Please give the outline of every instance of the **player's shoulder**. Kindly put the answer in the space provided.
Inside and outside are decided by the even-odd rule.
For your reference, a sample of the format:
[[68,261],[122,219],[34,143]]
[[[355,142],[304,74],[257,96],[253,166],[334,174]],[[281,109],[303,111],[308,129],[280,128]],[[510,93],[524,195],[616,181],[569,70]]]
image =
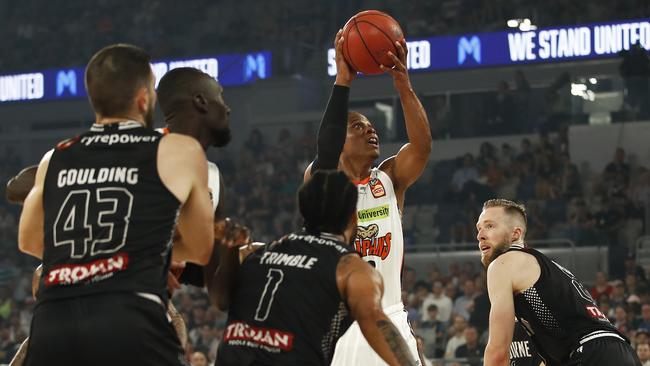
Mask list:
[[526,266],[529,260],[532,256],[524,251],[516,250],[512,250],[504,253],[498,256],[488,267],[488,273],[497,273],[512,274],[516,273],[516,269]]
[[163,136],[161,140],[161,144],[170,145],[174,147],[175,151],[182,152],[192,152],[201,151],[203,154],[203,150],[199,142],[194,138],[186,135],[175,133],[168,133]]

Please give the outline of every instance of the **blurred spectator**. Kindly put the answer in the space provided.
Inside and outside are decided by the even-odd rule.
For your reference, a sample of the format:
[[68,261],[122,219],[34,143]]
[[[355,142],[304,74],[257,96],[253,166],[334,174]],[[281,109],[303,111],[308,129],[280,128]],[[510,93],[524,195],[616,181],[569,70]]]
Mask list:
[[619,68],[620,74],[624,81],[626,91],[625,102],[628,108],[634,112],[637,118],[643,118],[648,116],[648,100],[650,97],[649,91],[650,71],[650,60],[647,53],[639,41],[628,50],[624,50],[619,53],[623,58]]
[[199,350],[195,350],[195,351],[191,356],[190,360],[191,366],[209,366],[208,360],[206,355],[205,352]]
[[435,281],[432,287],[432,292],[422,301],[422,322],[430,321],[429,314],[427,311],[428,307],[433,304],[437,306],[438,315],[437,319],[444,324],[448,324],[452,313],[453,303],[451,299],[445,294],[443,285],[441,281]]
[[470,309],[474,305],[473,301],[476,295],[475,290],[475,285],[473,279],[466,279],[463,285],[463,295],[459,296],[454,302],[453,313],[462,316],[467,322],[470,317]]
[[638,322],[638,327],[641,328],[650,330],[650,304],[646,303],[643,303],[641,307],[641,316]]
[[477,180],[479,177],[478,171],[474,164],[474,157],[470,154],[466,154],[462,160],[462,167],[458,168],[454,173],[452,179],[452,188],[454,192],[460,192],[464,186],[467,182]]
[[[593,299],[600,299],[602,295],[606,295],[609,297],[613,291],[613,287],[608,283],[607,279],[607,275],[602,271],[597,271],[595,279],[596,280],[595,285],[591,288],[590,292]],[[650,316],[650,311],[649,314]]]
[[478,341],[478,332],[476,328],[472,326],[467,326],[464,331],[465,343],[457,348],[455,352],[455,358],[467,358],[469,366],[478,366],[482,364],[480,360],[483,356],[484,352],[484,346],[480,345]]
[[434,304],[432,304],[427,307],[427,311],[429,320],[421,322],[418,331],[422,338],[425,344],[425,356],[432,358],[435,357],[441,357],[444,353],[444,337],[446,329],[445,324],[438,320],[438,307]]
[[622,148],[617,148],[614,157],[613,161],[607,164],[603,173],[603,178],[606,190],[606,192],[617,192],[627,188],[630,178],[630,165],[625,162],[625,150]]
[[650,346],[647,342],[642,344],[638,344],[636,349],[637,355],[640,361],[642,366],[650,366]]
[[466,342],[464,332],[467,325],[465,319],[461,316],[455,316],[454,319],[453,324],[448,330],[448,338],[447,345],[445,351],[445,358],[455,358],[456,350]]

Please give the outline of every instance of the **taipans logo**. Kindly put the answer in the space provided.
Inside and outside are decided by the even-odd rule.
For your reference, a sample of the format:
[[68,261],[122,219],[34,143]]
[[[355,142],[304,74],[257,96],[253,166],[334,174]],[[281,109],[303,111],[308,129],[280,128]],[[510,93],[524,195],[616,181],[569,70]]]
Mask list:
[[378,238],[379,228],[377,224],[372,224],[368,226],[357,226],[357,237],[355,241],[355,250],[360,253],[362,257],[369,256],[377,256],[384,260],[387,258],[390,252],[391,244],[391,233],[387,233],[387,234]]
[[468,38],[463,36],[459,38],[458,45],[458,65],[464,64],[468,58],[468,55],[472,57],[477,64],[481,64],[481,43],[479,38],[475,35]]

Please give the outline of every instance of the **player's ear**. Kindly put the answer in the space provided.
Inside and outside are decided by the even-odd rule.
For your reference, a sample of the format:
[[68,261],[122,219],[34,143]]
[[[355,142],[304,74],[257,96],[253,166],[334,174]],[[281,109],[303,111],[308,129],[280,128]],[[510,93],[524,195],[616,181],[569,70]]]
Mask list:
[[203,113],[207,113],[208,109],[208,104],[207,100],[203,94],[199,93],[195,94],[192,100],[194,107],[198,110]]
[[511,239],[511,243],[513,243],[517,242],[522,238],[523,230],[521,227],[515,227],[512,233]]
[[150,101],[151,96],[147,87],[143,87],[138,90],[136,94],[135,101],[137,107],[140,112],[145,113],[146,113],[150,105],[149,99]]

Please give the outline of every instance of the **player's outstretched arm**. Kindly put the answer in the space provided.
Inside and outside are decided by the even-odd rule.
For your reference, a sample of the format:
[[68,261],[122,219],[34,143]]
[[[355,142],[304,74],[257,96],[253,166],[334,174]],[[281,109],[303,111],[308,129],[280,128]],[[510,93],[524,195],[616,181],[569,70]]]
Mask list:
[[491,304],[491,308],[489,318],[489,337],[484,356],[485,366],[509,366],[509,349],[513,337],[515,316],[513,296],[513,287],[511,273],[515,273],[512,267],[511,258],[506,255],[502,255],[492,262],[488,268],[487,274],[488,292]]
[[34,185],[27,196],[24,201],[19,224],[18,237],[18,241],[19,249],[23,252],[34,256],[40,259],[42,258],[44,247],[44,222],[43,199],[44,182],[50,159],[53,151],[51,150],[44,155],[39,165],[35,177]]
[[346,300],[352,316],[359,324],[361,331],[370,345],[381,358],[390,365],[416,365],[415,361],[404,339],[398,330],[382,310],[381,299],[383,292],[383,283],[380,275],[367,263],[354,253],[341,258],[337,267],[337,285],[342,297]]
[[6,188],[6,199],[11,203],[18,204],[22,204],[34,185],[35,178],[38,167],[38,165],[34,165],[25,168],[22,170],[15,176],[8,181]]
[[409,142],[402,147],[396,156],[388,159],[381,164],[380,168],[388,173],[399,191],[403,191],[416,181],[421,174],[425,167],[432,149],[432,139],[427,115],[421,103],[411,85],[407,69],[407,49],[406,40],[396,41],[397,55],[388,52],[395,65],[392,69],[381,65],[382,69],[392,76],[395,88],[399,95],[404,115]]
[[231,290],[240,264],[239,257],[239,247],[250,243],[250,232],[248,228],[232,221],[228,217],[220,227],[215,226],[215,230],[219,247],[219,264],[215,271],[211,280],[207,282],[208,292],[212,304],[216,305],[220,310],[225,311],[229,308]]
[[173,248],[172,253],[173,261],[186,261],[204,265],[208,263],[212,253],[214,236],[213,229],[214,213],[209,199],[207,161],[203,149],[195,139],[187,136],[172,133],[163,137],[159,145],[157,161],[159,175],[162,181],[169,190],[180,201],[182,206],[179,215],[177,228],[183,240],[179,241]]
[[336,54],[335,58],[337,67],[337,76],[325,111],[321,121],[317,137],[317,155],[313,163],[308,166],[304,175],[304,181],[307,181],[313,172],[318,169],[337,169],[341,152],[346,139],[348,106],[350,87],[351,83],[356,76],[356,72],[350,68],[343,56],[342,49],[344,40],[342,30],[339,30],[335,38],[335,50]]

